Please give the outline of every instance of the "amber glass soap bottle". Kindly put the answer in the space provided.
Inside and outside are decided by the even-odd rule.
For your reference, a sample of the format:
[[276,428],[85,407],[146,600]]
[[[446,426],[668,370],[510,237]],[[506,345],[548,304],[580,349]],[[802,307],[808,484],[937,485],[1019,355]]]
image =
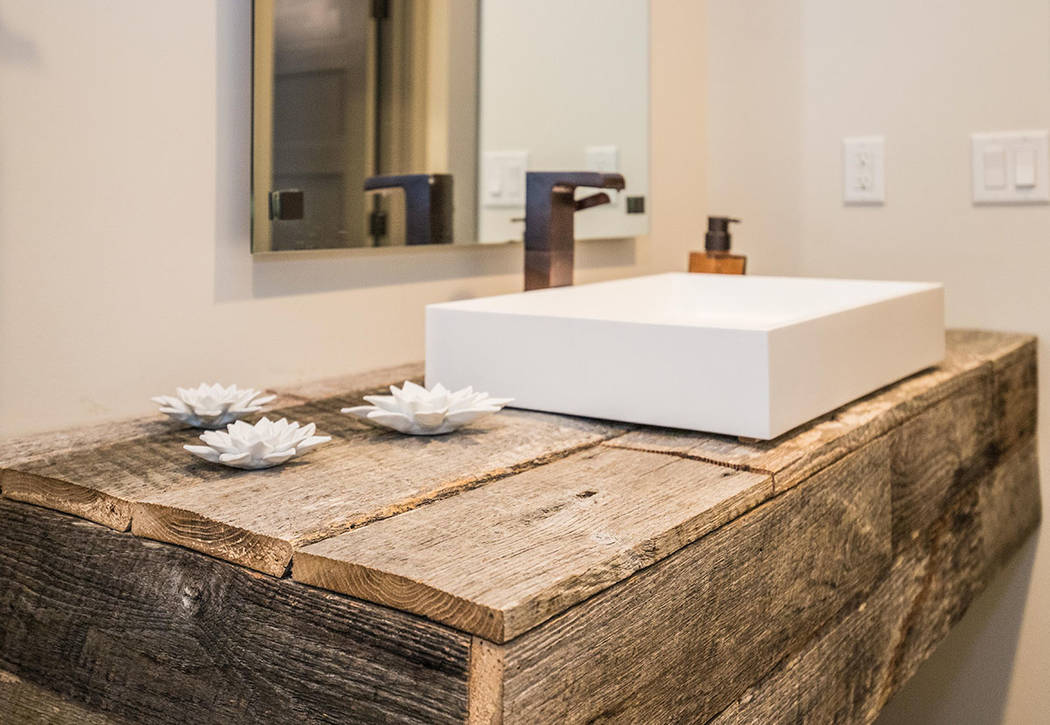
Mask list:
[[705,238],[705,248],[703,252],[691,252],[689,262],[689,272],[731,274],[744,274],[746,269],[746,256],[731,254],[731,237],[729,231],[729,224],[741,221],[733,218],[712,216],[708,218],[708,228]]

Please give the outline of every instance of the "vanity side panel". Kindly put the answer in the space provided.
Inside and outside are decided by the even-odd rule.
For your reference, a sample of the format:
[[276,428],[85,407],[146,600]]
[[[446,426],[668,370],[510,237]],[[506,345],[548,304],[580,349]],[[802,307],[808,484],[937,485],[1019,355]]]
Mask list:
[[998,421],[996,444],[1000,451],[1006,451],[1036,432],[1038,400],[1037,380],[1038,376],[1037,344],[1035,338],[1030,338],[1015,350],[994,360],[992,366],[995,391],[995,414]]
[[116,718],[149,723],[382,722],[452,723],[466,720],[470,637],[416,617],[260,574],[178,547],[116,533],[92,523],[17,502],[0,500],[0,669]]
[[654,565],[509,643],[505,648],[504,723],[585,722],[596,719],[623,722],[701,722],[717,714],[782,658],[799,650],[815,631],[847,602],[870,589],[891,566],[890,475],[887,441],[879,438],[810,479]]
[[751,687],[713,721],[716,725],[763,723],[787,725],[802,722],[872,722],[890,697],[912,676],[980,592],[1037,527],[1040,518],[1039,481],[1035,438],[1022,439],[995,467],[945,503],[924,535],[914,538],[897,557],[891,572],[868,598],[852,602],[801,651]]

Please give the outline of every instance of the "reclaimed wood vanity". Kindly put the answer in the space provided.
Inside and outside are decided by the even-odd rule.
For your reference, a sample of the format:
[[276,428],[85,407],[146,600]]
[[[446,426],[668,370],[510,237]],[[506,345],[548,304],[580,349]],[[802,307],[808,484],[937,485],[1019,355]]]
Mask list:
[[1036,454],[1036,347],[1028,335],[951,331],[945,362],[769,442],[746,443],[725,437],[510,410],[447,437],[412,438],[367,427],[339,411],[386,384],[420,376],[415,365],[280,391],[269,413],[316,423],[334,441],[281,468],[236,472],[200,461],[180,449],[199,433],[156,418],[10,441],[0,451],[0,722],[261,722],[684,723],[868,722],[915,671],[1001,565],[1039,524],[1040,500]]

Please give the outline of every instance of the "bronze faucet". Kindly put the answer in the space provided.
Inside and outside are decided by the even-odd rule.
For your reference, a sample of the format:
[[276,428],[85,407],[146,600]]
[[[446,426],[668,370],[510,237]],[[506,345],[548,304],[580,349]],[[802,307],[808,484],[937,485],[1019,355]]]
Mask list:
[[574,212],[607,203],[611,200],[607,194],[601,192],[576,201],[573,195],[577,186],[622,190],[625,186],[623,175],[616,173],[590,172],[526,172],[526,206],[524,244],[525,248],[525,290],[572,285],[574,262]]
[[405,245],[452,244],[453,194],[453,177],[449,174],[394,174],[373,176],[365,178],[364,189],[368,191],[401,187],[405,194]]

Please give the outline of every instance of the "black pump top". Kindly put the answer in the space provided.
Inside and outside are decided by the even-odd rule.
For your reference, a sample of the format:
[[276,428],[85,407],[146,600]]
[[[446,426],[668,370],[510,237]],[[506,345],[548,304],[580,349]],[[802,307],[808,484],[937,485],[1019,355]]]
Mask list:
[[708,228],[705,238],[705,250],[709,252],[715,251],[726,252],[730,251],[731,241],[731,236],[729,232],[729,223],[740,223],[739,219],[715,216],[708,216]]

